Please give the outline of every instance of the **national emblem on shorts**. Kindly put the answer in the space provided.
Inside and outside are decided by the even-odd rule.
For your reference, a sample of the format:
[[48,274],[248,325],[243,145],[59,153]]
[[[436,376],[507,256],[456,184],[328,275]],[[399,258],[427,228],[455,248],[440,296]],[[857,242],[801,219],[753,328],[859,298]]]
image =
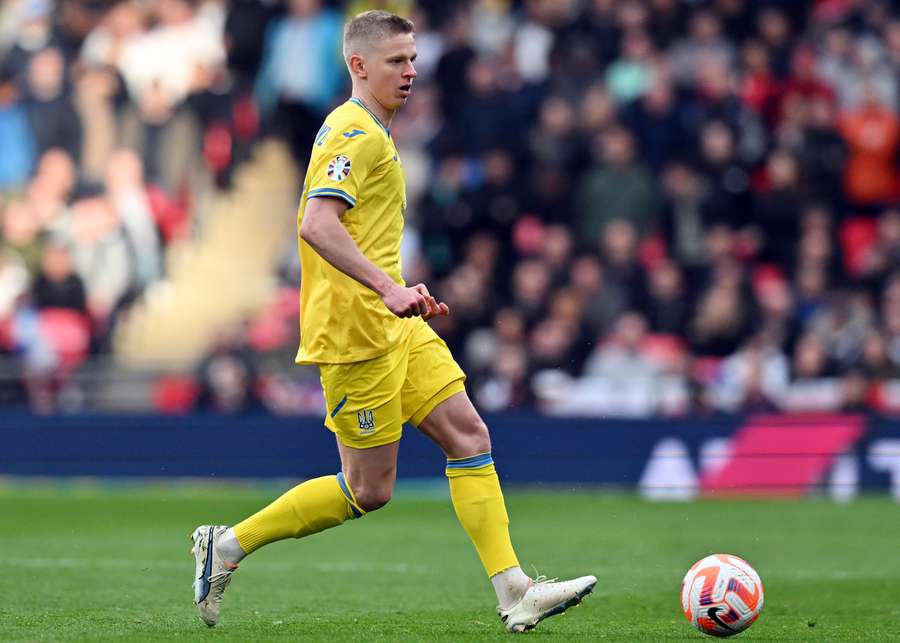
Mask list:
[[360,432],[363,436],[374,432],[375,426],[374,413],[370,410],[357,411],[357,415]]
[[351,160],[347,157],[342,155],[334,158],[329,162],[327,169],[327,175],[329,179],[340,182],[344,180],[349,174],[351,170]]

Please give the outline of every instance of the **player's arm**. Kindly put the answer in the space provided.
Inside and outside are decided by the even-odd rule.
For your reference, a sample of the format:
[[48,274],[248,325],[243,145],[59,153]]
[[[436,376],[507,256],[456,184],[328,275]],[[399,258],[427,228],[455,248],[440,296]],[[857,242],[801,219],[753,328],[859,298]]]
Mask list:
[[391,312],[399,317],[422,316],[426,319],[438,314],[447,315],[449,311],[445,303],[437,303],[422,283],[412,287],[403,287],[396,283],[364,255],[340,221],[349,206],[343,199],[328,197],[316,197],[308,200],[299,231],[300,237],[331,265],[378,294]]

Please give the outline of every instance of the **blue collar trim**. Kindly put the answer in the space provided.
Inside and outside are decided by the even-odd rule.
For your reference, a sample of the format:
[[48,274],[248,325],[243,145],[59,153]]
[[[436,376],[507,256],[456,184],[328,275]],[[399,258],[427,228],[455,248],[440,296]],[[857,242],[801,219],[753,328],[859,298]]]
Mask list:
[[359,106],[365,110],[373,119],[385,132],[390,137],[390,129],[384,125],[384,123],[359,99],[355,97],[351,97],[349,101]]

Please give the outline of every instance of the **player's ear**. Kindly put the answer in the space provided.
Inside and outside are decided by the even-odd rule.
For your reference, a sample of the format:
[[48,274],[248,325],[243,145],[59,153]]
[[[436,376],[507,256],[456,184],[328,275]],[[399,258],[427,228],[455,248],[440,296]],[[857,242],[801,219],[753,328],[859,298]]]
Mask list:
[[353,74],[361,78],[367,78],[367,73],[365,60],[362,55],[355,53],[350,55],[348,62],[352,75]]

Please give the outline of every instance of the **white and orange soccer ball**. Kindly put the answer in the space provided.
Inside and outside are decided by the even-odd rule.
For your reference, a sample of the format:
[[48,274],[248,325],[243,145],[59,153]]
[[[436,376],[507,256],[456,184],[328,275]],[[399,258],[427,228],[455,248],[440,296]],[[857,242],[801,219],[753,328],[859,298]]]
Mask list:
[[763,607],[764,593],[762,582],[756,571],[744,559],[728,554],[714,554],[699,560],[688,571],[682,583],[681,600],[684,614],[690,623],[703,633],[719,637],[728,637],[744,631],[756,621]]

